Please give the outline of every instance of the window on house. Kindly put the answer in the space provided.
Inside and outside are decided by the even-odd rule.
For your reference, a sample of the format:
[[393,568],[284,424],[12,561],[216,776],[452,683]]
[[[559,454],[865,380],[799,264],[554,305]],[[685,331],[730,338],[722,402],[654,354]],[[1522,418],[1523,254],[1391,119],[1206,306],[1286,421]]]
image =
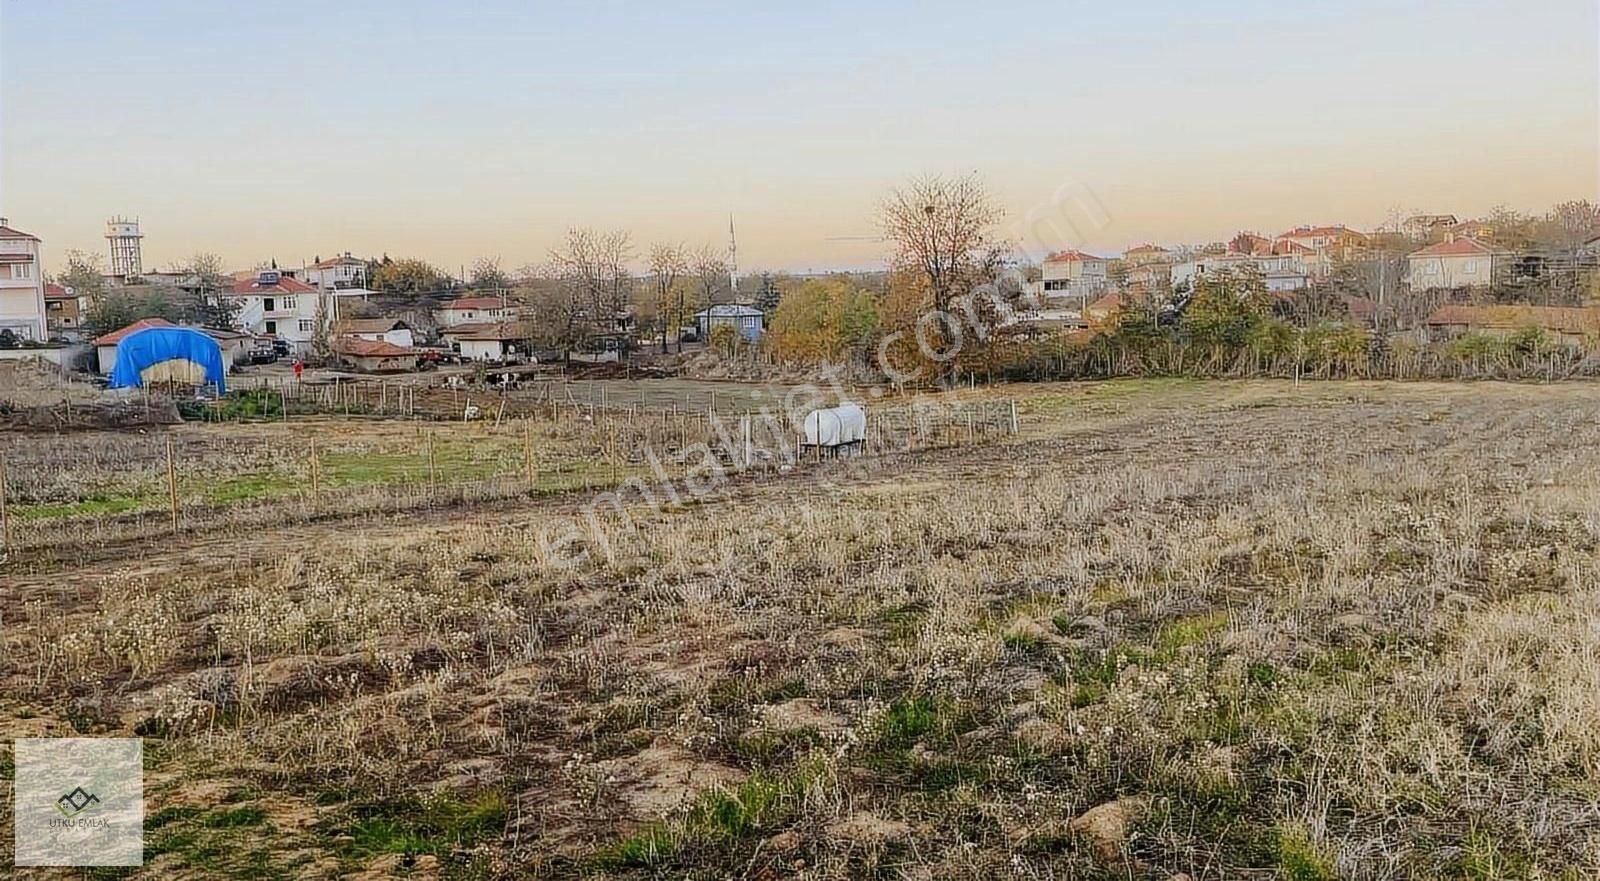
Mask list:
[[1464,264],[1464,274],[1476,274],[1477,270],[1477,263],[1474,261],[1469,261]]
[[281,308],[285,310],[294,310],[296,307],[296,298],[292,297],[283,297],[281,303]]
[[309,333],[313,331],[313,321],[308,319],[301,319],[298,323],[299,330],[304,333]]
[[265,333],[270,334],[277,334],[277,322],[269,320],[265,322]]
[[13,265],[13,278],[18,279],[30,279],[32,276],[32,267],[31,263],[19,263]]
[[267,312],[276,311],[275,302],[274,298],[263,298],[263,310]]

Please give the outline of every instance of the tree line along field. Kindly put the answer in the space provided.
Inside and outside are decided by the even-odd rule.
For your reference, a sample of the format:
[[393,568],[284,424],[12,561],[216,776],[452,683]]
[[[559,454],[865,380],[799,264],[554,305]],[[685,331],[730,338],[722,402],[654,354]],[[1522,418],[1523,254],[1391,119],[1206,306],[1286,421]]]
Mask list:
[[[146,737],[147,863],[128,877],[943,878],[1589,878],[1600,868],[1600,546],[1600,408],[1587,386],[1133,381],[1022,388],[1022,433],[993,442],[895,452],[733,483],[721,497],[605,516],[595,540],[613,551],[567,567],[540,537],[574,518],[581,492],[553,492],[377,518],[362,507],[258,520],[215,536],[193,528],[80,561],[41,553],[0,576],[0,725],[9,734],[136,734]],[[373,444],[328,474],[414,441],[331,420],[302,428],[326,443]]]

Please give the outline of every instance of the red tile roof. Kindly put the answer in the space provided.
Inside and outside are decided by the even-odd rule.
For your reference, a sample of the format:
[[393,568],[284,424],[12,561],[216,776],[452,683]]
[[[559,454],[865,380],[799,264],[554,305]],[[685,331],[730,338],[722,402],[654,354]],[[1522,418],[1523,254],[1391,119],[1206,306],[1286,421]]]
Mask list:
[[442,304],[439,308],[443,310],[460,310],[497,309],[506,307],[506,303],[499,297],[464,297]]
[[1409,258],[1426,257],[1461,256],[1488,255],[1494,253],[1492,249],[1471,238],[1457,238],[1432,245],[1410,254]]
[[355,319],[343,319],[337,322],[333,329],[335,335],[382,334],[395,329],[409,329],[409,325],[401,319],[395,318],[357,318]]
[[311,293],[316,292],[317,288],[304,282],[285,276],[280,276],[277,285],[263,286],[258,284],[256,275],[250,277],[234,281],[229,292],[235,296],[273,293],[288,294]]
[[444,333],[461,340],[484,341],[512,341],[528,339],[533,336],[532,326],[524,322],[506,321],[504,322],[473,323],[470,330],[463,331],[468,325],[446,329]]
[[1065,263],[1089,261],[1107,261],[1109,258],[1099,257],[1074,249],[1069,249],[1052,254],[1045,259],[1044,263]]
[[308,269],[327,269],[342,265],[365,265],[366,261],[348,255],[344,255],[317,262]]
[[1365,238],[1364,234],[1344,226],[1301,226],[1282,234],[1277,238],[1297,238],[1320,237],[1344,235],[1352,235]]
[[155,327],[175,327],[172,323],[160,318],[145,318],[112,332],[106,334],[94,340],[94,345],[99,346],[115,345],[127,336],[142,330]]
[[17,230],[8,226],[0,225],[0,239],[22,239],[31,240],[36,242],[41,241],[36,236]]
[[398,346],[383,340],[366,340],[354,337],[340,337],[333,340],[332,347],[336,353],[357,357],[404,357],[416,355],[415,349]]
[[45,299],[71,299],[74,295],[68,292],[66,288],[56,283],[45,283],[44,293]]

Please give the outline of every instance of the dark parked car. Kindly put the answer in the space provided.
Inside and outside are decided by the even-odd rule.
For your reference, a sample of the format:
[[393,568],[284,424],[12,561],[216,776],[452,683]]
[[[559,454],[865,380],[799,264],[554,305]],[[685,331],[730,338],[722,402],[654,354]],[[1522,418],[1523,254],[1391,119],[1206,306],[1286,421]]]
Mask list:
[[288,342],[283,340],[272,340],[271,345],[278,357],[288,357],[291,353],[291,348]]
[[268,364],[276,362],[281,357],[275,344],[270,341],[261,340],[254,343],[249,352],[249,359],[252,364]]

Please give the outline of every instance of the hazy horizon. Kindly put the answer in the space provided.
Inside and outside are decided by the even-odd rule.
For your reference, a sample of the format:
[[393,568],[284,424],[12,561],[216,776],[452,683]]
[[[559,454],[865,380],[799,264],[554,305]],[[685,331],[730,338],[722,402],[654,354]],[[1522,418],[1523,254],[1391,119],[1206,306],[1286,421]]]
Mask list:
[[[297,0],[260,8],[218,8],[199,2],[33,4],[0,0],[0,214],[43,239],[52,270],[69,248],[104,253],[103,222],[116,213],[141,219],[147,269],[211,250],[239,269],[274,258],[283,266],[338,252],[422,257],[454,273],[478,256],[498,256],[506,269],[541,260],[568,225],[629,229],[641,255],[655,239],[725,245],[730,214],[738,221],[741,269],[805,270],[880,266],[886,246],[874,240],[873,207],[890,188],[919,173],[978,173],[1009,212],[1008,230],[1030,250],[1068,245],[1112,254],[1139,242],[1192,243],[1222,240],[1243,227],[1273,233],[1307,222],[1372,227],[1397,210],[1478,215],[1498,204],[1535,212],[1567,198],[1596,198],[1600,136],[1596,5],[1590,0],[1559,0],[1534,10],[1487,2],[1357,2],[1308,8],[1248,0],[1230,5],[1228,19],[1188,4],[885,3],[869,9],[830,0],[795,9],[643,4],[352,2],[333,9]],[[1040,240],[1031,231],[1065,187],[1066,219]]]

